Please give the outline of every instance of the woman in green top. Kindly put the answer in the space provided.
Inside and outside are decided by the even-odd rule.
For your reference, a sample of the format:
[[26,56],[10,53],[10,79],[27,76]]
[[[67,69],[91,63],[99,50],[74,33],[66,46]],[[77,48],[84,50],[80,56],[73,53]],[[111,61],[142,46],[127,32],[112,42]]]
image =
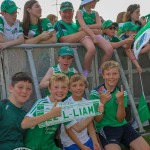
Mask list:
[[35,44],[39,43],[43,44],[56,43],[56,38],[55,31],[52,26],[52,25],[49,20],[49,19],[46,18],[40,19],[42,10],[40,4],[35,0],[29,0],[25,3],[24,8],[23,23],[23,27],[25,38],[26,38],[25,43],[28,44]]

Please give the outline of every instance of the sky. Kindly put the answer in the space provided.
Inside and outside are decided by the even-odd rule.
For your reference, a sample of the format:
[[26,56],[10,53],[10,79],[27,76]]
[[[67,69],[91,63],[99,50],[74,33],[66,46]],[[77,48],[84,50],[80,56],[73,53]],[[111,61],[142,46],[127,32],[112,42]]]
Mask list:
[[[120,12],[125,11],[126,11],[127,7],[132,4],[139,4],[140,6],[141,16],[146,15],[150,13],[150,0],[100,0],[96,5],[95,10],[98,11],[99,15],[100,15],[106,20],[110,19],[108,20],[116,21],[117,14]],[[42,8],[42,18],[46,17],[49,14],[54,14],[57,16],[58,13],[58,17],[60,20],[59,12],[60,4],[66,0],[38,0],[38,1]],[[27,0],[14,0],[18,6],[18,7],[22,9],[17,11],[19,12],[18,16],[18,19],[22,21],[23,12],[23,8],[25,3]],[[81,2],[81,0],[67,0],[68,1],[72,2],[74,7],[75,13],[77,9],[78,9]]]

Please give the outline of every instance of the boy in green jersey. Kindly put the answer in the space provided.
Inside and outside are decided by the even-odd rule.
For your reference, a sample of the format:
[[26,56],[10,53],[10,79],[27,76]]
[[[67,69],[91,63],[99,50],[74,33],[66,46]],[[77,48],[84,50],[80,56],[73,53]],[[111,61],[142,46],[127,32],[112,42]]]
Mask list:
[[107,61],[102,64],[102,75],[104,80],[104,84],[98,86],[98,87],[91,91],[90,98],[91,99],[100,99],[101,103],[105,104],[104,105],[104,111],[103,116],[96,116],[95,119],[95,124],[97,132],[98,133],[101,140],[102,146],[103,146],[105,150],[120,150],[120,144],[123,144],[131,149],[138,150],[150,150],[149,146],[143,138],[143,137],[138,134],[127,122],[125,119],[126,114],[125,112],[125,108],[127,104],[126,101],[127,96],[126,92],[123,91],[123,87],[121,85],[121,89],[117,84],[120,77],[120,68],[118,63],[114,61]]
[[24,72],[18,72],[12,76],[11,83],[10,82],[9,89],[10,95],[7,99],[0,101],[0,145],[0,149],[3,150],[10,150],[24,146],[23,138],[25,134],[25,130],[21,128],[21,123],[26,113],[22,108],[24,104],[29,98],[32,92],[32,80],[28,74]]

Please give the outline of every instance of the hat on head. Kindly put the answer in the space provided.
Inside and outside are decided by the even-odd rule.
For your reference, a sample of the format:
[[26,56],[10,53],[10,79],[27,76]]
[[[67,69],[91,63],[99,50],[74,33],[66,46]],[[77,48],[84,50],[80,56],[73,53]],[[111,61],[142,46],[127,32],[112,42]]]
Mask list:
[[4,0],[1,5],[1,12],[6,12],[10,14],[11,14],[18,9],[20,9],[20,8],[16,6],[15,2],[11,0]]
[[[80,6],[84,5],[93,1],[95,0],[82,0],[81,1],[81,2]],[[98,2],[100,0],[96,0]]]
[[106,20],[102,25],[102,29],[105,29],[111,26],[112,25],[114,25],[116,28],[118,25],[118,23],[114,22],[113,22],[110,20]]
[[67,46],[64,46],[60,48],[58,54],[58,56],[64,56],[68,55],[74,57],[73,50],[71,47]]
[[127,31],[137,31],[139,27],[139,26],[136,25],[132,22],[125,22],[122,27],[122,33],[125,33]]
[[71,2],[65,1],[67,2],[62,2],[60,6],[60,11],[69,10],[74,10],[73,6]]

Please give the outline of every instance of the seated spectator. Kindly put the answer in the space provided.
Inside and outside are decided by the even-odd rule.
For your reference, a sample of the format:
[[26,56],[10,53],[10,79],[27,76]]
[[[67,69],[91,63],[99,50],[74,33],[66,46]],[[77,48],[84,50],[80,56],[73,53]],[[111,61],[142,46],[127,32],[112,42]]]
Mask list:
[[[124,39],[123,40],[116,35],[115,36],[115,31],[118,25],[116,22],[112,22],[111,20],[109,20],[105,21],[102,25],[103,36],[107,41],[111,42],[111,44],[114,49],[116,48],[123,47],[125,50],[126,55],[127,55],[134,64],[136,67],[139,73],[143,72],[142,71],[142,69],[135,58],[134,55],[131,50],[131,45],[133,42],[133,37],[131,35],[128,37]],[[124,27],[123,29],[126,27],[122,26]],[[125,24],[126,26],[126,23]]]
[[50,21],[52,25],[53,27],[54,25],[54,23],[57,22],[58,18],[58,17],[53,14],[49,14],[47,17]]
[[0,51],[10,46],[18,45],[19,44],[23,44],[24,42],[23,30],[19,20],[17,18],[17,11],[18,7],[16,6],[15,2],[11,1],[8,1],[4,0],[1,5],[1,15],[3,16],[0,16]]
[[97,132],[99,135],[101,142],[101,143],[105,150],[121,150],[120,144],[121,144],[125,145],[128,149],[133,150],[150,150],[150,148],[148,144],[140,134],[131,127],[128,123],[125,118],[126,116],[125,108],[127,104],[126,100],[127,96],[126,92],[123,90],[123,86],[121,86],[121,88],[117,85],[120,78],[120,67],[118,63],[114,61],[107,61],[102,64],[102,74],[104,81],[104,83],[100,85],[91,91],[90,98],[91,100],[96,99],[100,99],[100,103],[104,104],[104,111],[103,115],[97,116],[95,118],[95,124]]
[[26,38],[25,41],[26,44],[38,44],[36,43],[45,44],[56,43],[56,38],[55,31],[52,26],[52,25],[49,20],[49,19],[46,18],[40,19],[41,15],[41,11],[42,11],[40,4],[35,0],[29,0],[25,3],[24,7],[23,22],[23,27],[25,38]]

